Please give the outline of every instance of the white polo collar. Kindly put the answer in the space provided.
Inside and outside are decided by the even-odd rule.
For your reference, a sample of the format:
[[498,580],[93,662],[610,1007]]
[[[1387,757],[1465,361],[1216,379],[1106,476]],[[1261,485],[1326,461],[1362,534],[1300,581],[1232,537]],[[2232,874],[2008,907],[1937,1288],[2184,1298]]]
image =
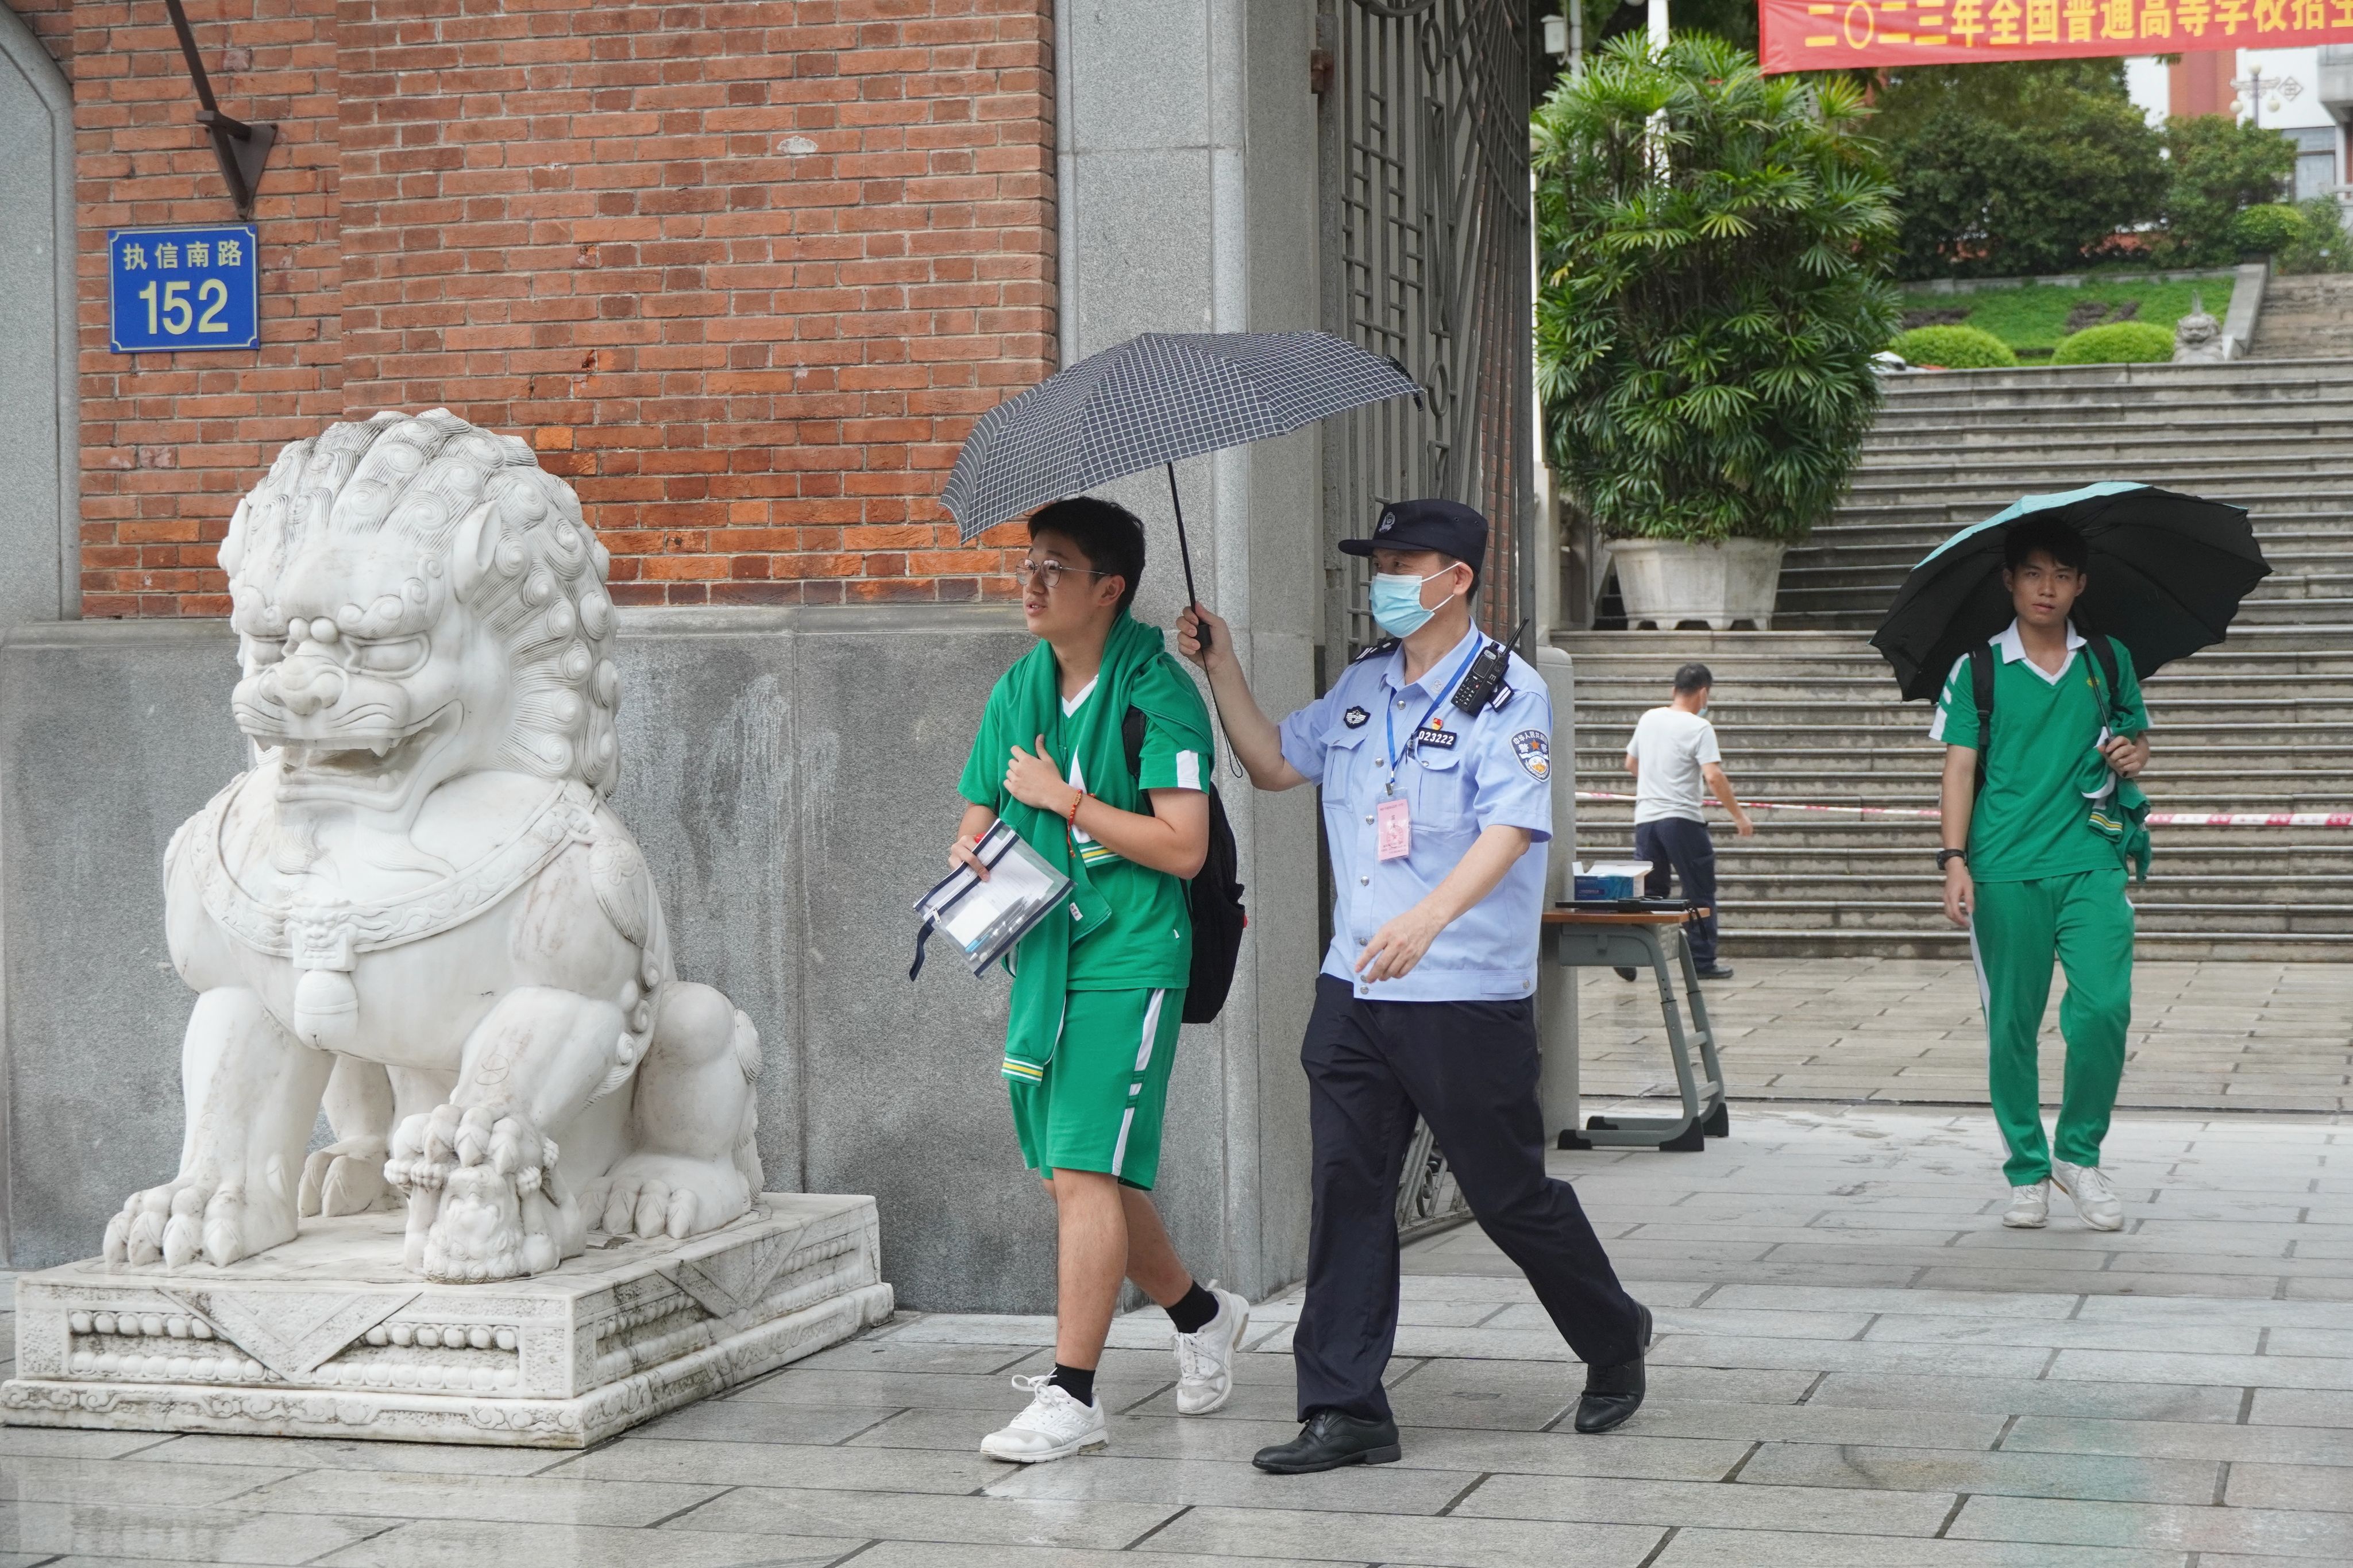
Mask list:
[[2068,657],[2057,672],[2047,672],[2027,658],[2018,622],[2015,618],[2005,629],[1989,641],[1990,645],[1999,649],[2005,663],[2025,661],[2029,669],[2050,684],[2057,686],[2072,668],[2076,649],[2084,646],[2085,640],[2070,621],[2067,626],[2066,643]]

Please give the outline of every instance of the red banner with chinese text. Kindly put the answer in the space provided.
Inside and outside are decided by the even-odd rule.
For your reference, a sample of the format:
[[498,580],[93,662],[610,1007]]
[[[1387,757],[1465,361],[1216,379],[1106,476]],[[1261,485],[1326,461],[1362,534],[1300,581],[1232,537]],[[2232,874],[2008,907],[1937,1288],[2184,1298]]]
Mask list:
[[1928,63],[1951,64],[2079,57],[2175,54],[2222,49],[2289,47],[2353,40],[2353,0],[1759,0],[1762,68],[1766,73]]

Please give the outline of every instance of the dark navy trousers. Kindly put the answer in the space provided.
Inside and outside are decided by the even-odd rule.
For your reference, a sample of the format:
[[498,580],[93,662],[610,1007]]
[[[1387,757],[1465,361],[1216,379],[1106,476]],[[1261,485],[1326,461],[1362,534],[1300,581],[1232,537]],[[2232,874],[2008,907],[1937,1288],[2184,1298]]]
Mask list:
[[1324,1409],[1377,1421],[1392,1415],[1382,1380],[1393,1347],[1399,1300],[1399,1247],[1395,1212],[1400,1173],[1418,1114],[1430,1125],[1478,1224],[1523,1272],[1570,1348],[1588,1364],[1617,1365],[1641,1355],[1637,1313],[1569,1184],[1547,1177],[1537,1087],[1540,1062],[1533,1002],[1390,1002],[1358,1000],[1350,983],[1324,974],[1301,1054],[1311,1095],[1313,1214],[1304,1300],[1293,1346],[1301,1420]]
[[1683,818],[1666,818],[1636,825],[1635,858],[1650,861],[1652,868],[1644,883],[1645,897],[1666,900],[1670,895],[1670,869],[1682,885],[1681,897],[1694,907],[1705,906],[1711,912],[1703,919],[1688,921],[1683,928],[1694,964],[1703,971],[1715,967],[1717,960],[1717,935],[1715,859],[1708,825]]

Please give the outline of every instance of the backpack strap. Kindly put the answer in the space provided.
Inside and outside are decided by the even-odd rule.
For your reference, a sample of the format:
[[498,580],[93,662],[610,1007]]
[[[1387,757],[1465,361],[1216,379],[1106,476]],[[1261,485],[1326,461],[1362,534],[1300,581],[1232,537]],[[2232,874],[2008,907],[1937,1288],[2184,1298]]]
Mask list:
[[1143,815],[1155,815],[1149,793],[1143,789],[1141,782],[1141,757],[1147,724],[1146,715],[1138,708],[1131,705],[1125,711],[1122,723],[1123,746],[1129,771],[1137,784],[1140,810]]
[[1124,715],[1122,728],[1124,749],[1129,771],[1141,787],[1141,755],[1145,735],[1147,721],[1143,710],[1131,705]]
[[2101,697],[2103,727],[2112,730],[2120,675],[2119,662],[2113,639],[2105,634],[2094,633],[2085,640],[2102,677]]
[[1979,643],[1971,648],[1968,654],[1972,689],[1978,713],[1978,745],[1976,749],[1976,792],[1981,797],[1985,785],[1995,694],[1996,657],[1990,644]]

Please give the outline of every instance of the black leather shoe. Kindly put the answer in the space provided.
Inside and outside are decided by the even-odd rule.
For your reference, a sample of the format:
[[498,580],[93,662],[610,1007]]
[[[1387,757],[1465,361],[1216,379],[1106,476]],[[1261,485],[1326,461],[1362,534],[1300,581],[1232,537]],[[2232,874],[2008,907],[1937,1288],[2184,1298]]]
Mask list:
[[1251,1461],[1261,1470],[1277,1474],[1308,1474],[1356,1464],[1382,1464],[1398,1461],[1402,1453],[1395,1420],[1371,1421],[1324,1409],[1309,1417],[1297,1439],[1260,1450]]
[[[1646,1390],[1645,1364],[1640,1353],[1633,1360],[1613,1366],[1590,1368],[1574,1422],[1575,1431],[1588,1435],[1607,1432],[1625,1423],[1641,1407]],[[1645,1352],[1651,1343],[1653,1321],[1651,1310],[1638,1303],[1640,1346]]]
[[1707,980],[1725,980],[1734,977],[1735,970],[1731,967],[1719,963],[1696,970],[1700,978]]

